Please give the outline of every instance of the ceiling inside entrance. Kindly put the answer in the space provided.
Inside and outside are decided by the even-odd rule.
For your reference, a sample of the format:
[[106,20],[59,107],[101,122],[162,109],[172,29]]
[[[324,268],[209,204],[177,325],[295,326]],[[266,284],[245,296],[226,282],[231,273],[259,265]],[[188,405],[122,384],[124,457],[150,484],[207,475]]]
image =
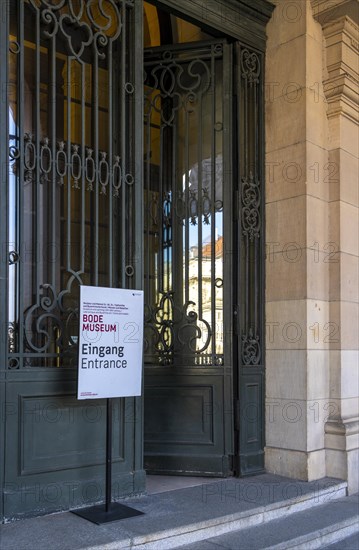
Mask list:
[[153,47],[167,44],[186,43],[201,41],[213,38],[212,36],[205,32],[199,27],[180,18],[165,12],[157,8],[148,2],[144,2],[144,48]]

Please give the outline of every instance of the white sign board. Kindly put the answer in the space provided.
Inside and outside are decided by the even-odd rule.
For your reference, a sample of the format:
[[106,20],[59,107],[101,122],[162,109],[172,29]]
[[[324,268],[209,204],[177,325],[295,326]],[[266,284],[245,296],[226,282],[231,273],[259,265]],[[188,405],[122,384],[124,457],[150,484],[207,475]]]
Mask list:
[[143,338],[144,310],[143,291],[87,286],[80,286],[79,362],[78,367],[78,399],[88,399],[109,398],[141,395],[141,387],[143,352]]

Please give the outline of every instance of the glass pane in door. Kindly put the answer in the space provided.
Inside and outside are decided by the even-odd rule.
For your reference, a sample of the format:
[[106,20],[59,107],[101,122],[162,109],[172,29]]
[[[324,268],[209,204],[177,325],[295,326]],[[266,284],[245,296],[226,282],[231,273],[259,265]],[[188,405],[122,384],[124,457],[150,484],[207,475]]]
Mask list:
[[223,365],[223,253],[224,241],[223,218],[223,144],[222,43],[212,42],[167,48],[157,48],[145,52],[145,124],[144,128],[145,182],[145,262],[146,328],[145,355],[147,363],[188,366]]

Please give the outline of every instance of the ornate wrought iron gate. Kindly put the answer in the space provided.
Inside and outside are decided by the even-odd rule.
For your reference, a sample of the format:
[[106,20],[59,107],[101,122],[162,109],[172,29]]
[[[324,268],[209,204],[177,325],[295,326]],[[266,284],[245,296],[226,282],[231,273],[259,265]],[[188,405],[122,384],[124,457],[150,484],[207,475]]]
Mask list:
[[[145,356],[146,402],[145,425],[146,466],[149,470],[217,475],[258,473],[263,467],[264,285],[264,251],[263,64],[266,24],[273,7],[264,0],[218,0],[204,13],[202,0],[157,0],[153,2],[219,33],[242,42],[223,40],[152,50],[145,57],[146,84],[143,89],[142,0],[9,0],[1,4],[0,47],[3,56],[0,65],[0,85],[4,101],[0,102],[1,229],[0,298],[4,335],[0,340],[0,446],[5,466],[0,468],[0,483],[4,490],[0,505],[6,518],[67,508],[102,499],[103,430],[104,412],[101,403],[76,402],[77,297],[79,284],[145,287],[147,299]],[[126,399],[115,403],[114,496],[144,490],[141,400]]]
[[145,293],[146,297],[145,352],[145,466],[150,470],[166,472],[228,474],[232,440],[232,341],[230,330],[232,323],[231,273],[232,225],[232,161],[231,157],[232,69],[231,46],[222,41],[157,48],[145,52]]
[[[142,55],[142,5],[134,0],[21,0],[8,3],[5,26],[9,36],[7,70],[9,107],[3,121],[10,136],[6,196],[6,230],[8,245],[7,305],[1,311],[8,324],[6,363],[2,367],[6,382],[6,407],[13,412],[7,417],[5,471],[5,515],[62,508],[102,498],[102,464],[104,460],[104,412],[102,403],[75,402],[77,365],[77,313],[79,284],[142,288],[142,175],[142,69],[135,60]],[[141,418],[139,401],[129,399],[117,401],[114,452],[118,495],[143,488],[144,474],[141,469]]]

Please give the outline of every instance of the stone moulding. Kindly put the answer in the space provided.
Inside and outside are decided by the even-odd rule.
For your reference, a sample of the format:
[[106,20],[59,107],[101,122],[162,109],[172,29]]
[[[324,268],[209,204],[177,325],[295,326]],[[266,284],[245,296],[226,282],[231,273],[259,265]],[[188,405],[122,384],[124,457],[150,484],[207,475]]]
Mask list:
[[357,0],[311,0],[311,4],[314,18],[323,25],[331,21],[335,20],[344,15],[348,15],[354,19],[358,24],[359,14]]
[[[323,25],[323,34],[325,38],[327,53],[327,68],[328,78],[323,82],[325,95],[329,106],[327,116],[330,118],[342,114],[354,122],[358,124],[359,114],[359,83],[358,60],[358,45],[359,27],[349,16],[343,16],[336,20]],[[356,63],[350,63],[351,60],[356,60]]]

